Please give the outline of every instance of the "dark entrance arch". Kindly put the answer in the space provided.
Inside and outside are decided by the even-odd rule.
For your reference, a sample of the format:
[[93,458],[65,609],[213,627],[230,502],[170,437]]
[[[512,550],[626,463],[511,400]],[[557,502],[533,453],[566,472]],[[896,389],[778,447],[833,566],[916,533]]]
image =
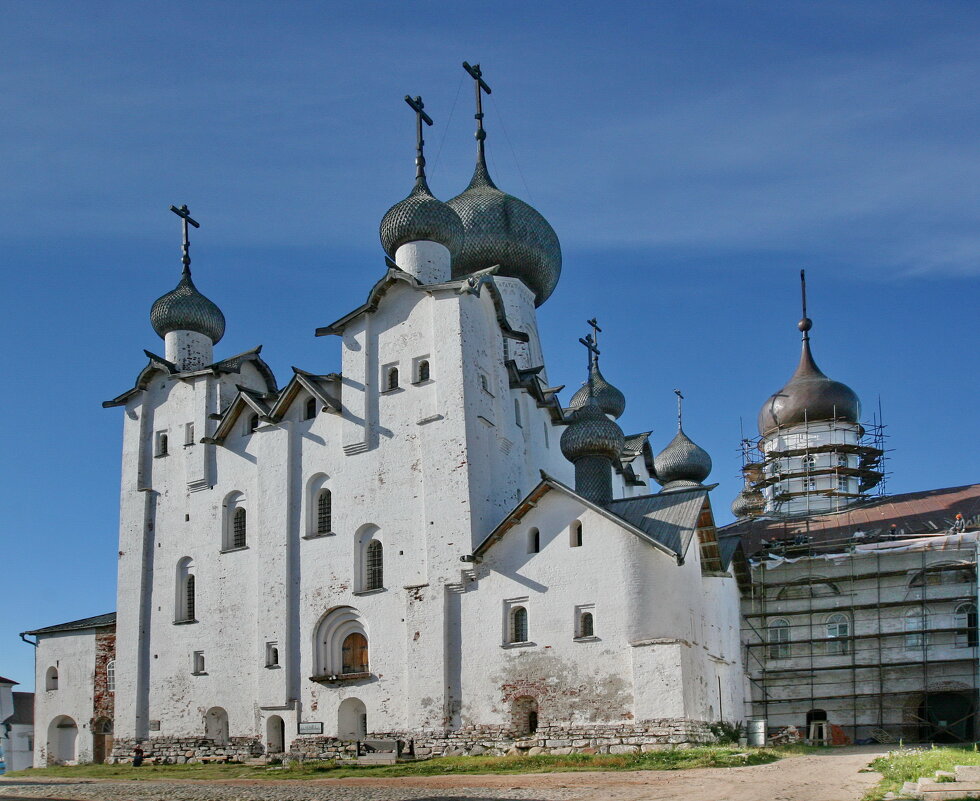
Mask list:
[[934,692],[926,695],[918,710],[920,739],[924,741],[947,743],[973,741],[975,736],[976,698],[972,692]]

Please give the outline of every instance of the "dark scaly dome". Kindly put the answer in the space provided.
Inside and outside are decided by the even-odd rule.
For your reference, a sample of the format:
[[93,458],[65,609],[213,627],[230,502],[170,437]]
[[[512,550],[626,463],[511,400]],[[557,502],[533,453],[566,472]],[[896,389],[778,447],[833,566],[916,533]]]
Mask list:
[[448,201],[448,205],[457,212],[463,224],[464,238],[462,250],[452,267],[453,277],[459,279],[480,270],[499,265],[498,275],[520,279],[535,295],[535,305],[542,305],[553,292],[559,280],[562,260],[560,244],[556,233],[544,217],[527,203],[498,189],[491,179],[481,150],[471,182],[461,194]]
[[761,491],[746,483],[731,505],[731,510],[737,519],[741,519],[760,516],[764,510],[765,500]]
[[712,461],[710,455],[702,448],[693,442],[679,426],[677,433],[673,439],[654,459],[655,478],[666,490],[701,485],[712,470]]
[[625,445],[625,439],[622,430],[617,423],[607,417],[593,395],[589,395],[587,390],[586,402],[572,414],[572,420],[561,436],[560,445],[563,454],[569,461],[573,462],[584,457],[602,457],[616,463],[622,455]]
[[[619,389],[612,385],[601,375],[597,358],[590,369],[594,395],[599,406],[604,413],[618,419],[624,413],[626,404],[625,396]],[[569,404],[569,409],[576,410],[587,404],[589,394],[589,384],[587,380],[572,397]]]
[[859,423],[861,411],[858,395],[847,385],[829,378],[817,367],[811,353],[808,333],[812,326],[812,321],[805,317],[798,326],[804,335],[800,362],[788,383],[765,402],[758,416],[758,430],[762,436],[778,428],[802,423],[837,420],[852,423]]
[[453,259],[458,258],[464,239],[463,225],[458,215],[450,206],[434,197],[423,177],[418,180],[409,196],[392,206],[385,214],[380,225],[380,236],[382,245],[387,255],[393,260],[398,247],[409,242],[428,240],[444,245],[449,251]]
[[199,292],[192,281],[189,267],[185,267],[177,287],[157,299],[151,307],[150,316],[151,325],[162,339],[168,333],[181,330],[194,331],[209,337],[214,345],[221,340],[225,330],[225,319],[219,307]]

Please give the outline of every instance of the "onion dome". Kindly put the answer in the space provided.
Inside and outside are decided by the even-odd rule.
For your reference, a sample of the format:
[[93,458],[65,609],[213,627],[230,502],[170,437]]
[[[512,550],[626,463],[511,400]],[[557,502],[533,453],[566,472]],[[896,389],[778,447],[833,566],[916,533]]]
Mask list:
[[602,375],[598,366],[598,359],[594,359],[590,368],[590,377],[571,398],[569,407],[572,411],[583,407],[587,403],[589,396],[589,380],[592,384],[592,391],[596,401],[603,413],[617,419],[624,413],[626,404],[625,396],[619,389],[609,383]]
[[654,459],[655,478],[666,490],[701,485],[712,470],[712,461],[710,455],[703,449],[692,441],[679,426],[677,433],[673,439]]
[[586,402],[573,413],[571,422],[561,436],[560,445],[562,452],[569,461],[573,462],[586,457],[599,457],[615,462],[619,460],[625,447],[625,439],[622,430],[616,422],[608,418],[594,396],[587,393]]
[[731,510],[737,519],[756,517],[763,513],[765,505],[765,500],[760,490],[759,490],[747,482],[734,500],[731,506]]
[[408,197],[391,207],[384,216],[380,225],[380,236],[382,245],[387,255],[394,260],[396,250],[402,245],[414,241],[432,241],[444,245],[455,260],[463,244],[463,225],[457,213],[445,203],[432,196],[424,177],[418,180]]
[[791,426],[799,423],[835,420],[858,424],[861,411],[859,398],[851,388],[840,382],[832,380],[822,373],[815,363],[811,353],[808,333],[812,326],[812,321],[804,316],[798,326],[803,333],[803,342],[800,362],[789,382],[781,389],[769,397],[760,411],[758,418],[758,430],[761,435],[765,435],[779,427]]
[[218,306],[199,292],[192,281],[189,267],[185,265],[181,278],[176,288],[157,299],[151,307],[150,316],[151,325],[161,338],[174,331],[194,331],[207,337],[216,345],[221,339],[225,330],[225,319]]

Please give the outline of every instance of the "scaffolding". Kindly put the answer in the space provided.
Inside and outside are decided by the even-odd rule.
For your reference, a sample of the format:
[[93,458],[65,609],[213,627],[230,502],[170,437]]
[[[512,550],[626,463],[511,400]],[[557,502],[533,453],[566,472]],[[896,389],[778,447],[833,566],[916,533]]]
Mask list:
[[857,546],[852,538],[797,546],[791,555],[765,555],[753,564],[752,590],[743,605],[743,640],[752,697],[752,715],[767,718],[771,732],[793,724],[806,736],[815,720],[834,724],[850,741],[904,739],[908,741],[967,742],[979,739],[978,698],[977,564],[979,531],[962,534],[938,535]]

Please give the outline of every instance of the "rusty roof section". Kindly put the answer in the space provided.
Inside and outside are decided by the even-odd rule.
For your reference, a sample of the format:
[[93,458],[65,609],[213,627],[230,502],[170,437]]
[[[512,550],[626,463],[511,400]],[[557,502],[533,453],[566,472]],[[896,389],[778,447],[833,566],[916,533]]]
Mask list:
[[957,513],[962,514],[969,528],[980,527],[980,483],[872,498],[838,512],[788,517],[763,517],[746,519],[723,527],[719,533],[723,536],[740,535],[747,554],[751,555],[761,550],[761,541],[791,540],[800,535],[810,537],[809,543],[812,548],[841,546],[853,539],[856,533],[861,532],[865,542],[890,534],[892,524],[896,525],[897,535],[903,537],[944,532],[952,526]]

